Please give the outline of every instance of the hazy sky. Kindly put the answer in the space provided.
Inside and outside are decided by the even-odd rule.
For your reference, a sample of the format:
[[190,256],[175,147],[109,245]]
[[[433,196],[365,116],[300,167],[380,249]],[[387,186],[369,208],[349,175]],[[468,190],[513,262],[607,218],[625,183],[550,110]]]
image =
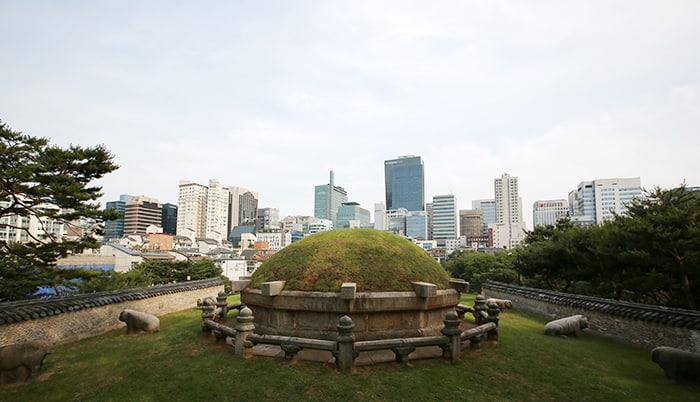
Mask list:
[[460,209],[470,209],[472,199],[494,198],[493,180],[505,172],[518,177],[525,221],[531,226],[534,200],[564,198],[579,182],[598,178],[641,177],[642,187],[700,185],[700,1],[519,1],[196,1],[68,1],[0,0],[0,120],[27,134],[48,137],[56,144],[106,145],[122,168],[101,180],[105,202],[126,194],[150,196],[176,204],[180,179],[205,183],[217,177],[223,185],[248,187],[260,193],[259,207],[277,207],[282,215],[313,214],[314,186],[327,183],[332,168],[336,183],[348,190],[349,198],[372,212],[374,203],[384,201],[383,160],[411,154],[423,157],[426,175],[426,201],[439,194],[454,193]]

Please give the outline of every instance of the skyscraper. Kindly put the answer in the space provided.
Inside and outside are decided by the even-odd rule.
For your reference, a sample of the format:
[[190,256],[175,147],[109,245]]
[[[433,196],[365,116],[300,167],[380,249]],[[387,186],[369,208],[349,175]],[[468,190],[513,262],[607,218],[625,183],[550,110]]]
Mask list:
[[179,184],[177,231],[178,236],[190,237],[194,241],[195,238],[204,237],[206,220],[207,207],[206,203],[207,197],[207,186],[193,182],[181,180]]
[[627,210],[627,206],[633,199],[642,197],[641,183],[639,177],[632,178],[622,178],[600,179],[581,182],[569,195],[569,205],[573,221],[585,224],[600,223],[613,218],[613,213],[622,214]]
[[238,196],[238,223],[232,227],[239,225],[245,225],[252,224],[255,220],[257,216],[258,200],[258,192],[246,191]]
[[178,206],[170,203],[164,203],[162,210],[162,217],[161,222],[163,230],[163,233],[175,235],[177,226],[177,214]]
[[458,238],[458,225],[456,197],[452,194],[433,196],[432,209],[432,239],[438,241],[438,244],[444,244],[444,240]]
[[131,197],[126,201],[124,209],[124,235],[135,234],[145,234],[149,226],[154,225],[162,228],[162,205],[154,198],[142,196]]
[[230,194],[229,230],[236,226],[243,225],[247,222],[253,222],[256,216],[258,193],[242,187],[234,186],[230,186],[226,188]]
[[345,189],[334,184],[334,173],[331,169],[329,183],[327,184],[315,186],[314,203],[314,217],[330,220],[332,221],[335,228],[338,208],[344,203],[348,201],[347,197],[347,193]]
[[399,158],[385,161],[385,188],[386,206],[387,210],[395,210],[399,208],[404,208],[409,211],[421,211],[425,209],[424,186],[424,166],[420,156],[400,156]]
[[488,225],[496,222],[496,206],[495,199],[483,199],[481,200],[476,200],[472,201],[472,208],[482,210],[483,214],[482,236],[487,237],[488,235]]
[[105,221],[105,231],[103,241],[106,243],[114,239],[121,239],[124,234],[124,214],[126,202],[131,196],[123,193],[118,201],[110,201],[106,203],[106,209],[114,209],[121,215],[117,219]]
[[216,179],[210,179],[208,186],[188,181],[181,180],[179,187],[177,226],[177,235],[188,237],[194,240],[198,238],[209,238],[220,242],[226,240],[230,234],[235,224],[241,224],[248,223],[252,225],[256,217],[257,203],[257,193],[240,187],[225,187]]
[[518,182],[517,177],[512,177],[505,172],[501,177],[494,180],[495,203],[496,220],[495,224],[489,224],[489,229],[493,230],[494,247],[499,248],[514,248],[523,240],[525,227],[522,217],[522,213],[521,200],[518,193]]

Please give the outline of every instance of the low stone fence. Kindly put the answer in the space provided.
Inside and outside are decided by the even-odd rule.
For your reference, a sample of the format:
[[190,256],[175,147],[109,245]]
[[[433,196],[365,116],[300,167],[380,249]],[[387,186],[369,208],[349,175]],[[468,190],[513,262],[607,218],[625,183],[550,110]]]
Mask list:
[[515,309],[552,319],[578,314],[583,314],[588,318],[589,330],[603,336],[651,349],[657,346],[665,345],[700,353],[700,312],[696,311],[626,302],[511,285],[498,282],[488,281],[481,285],[484,296],[511,300]]
[[63,344],[94,336],[126,325],[117,319],[121,311],[127,308],[157,315],[161,315],[194,307],[198,300],[224,290],[223,281],[219,278],[209,279],[159,285],[143,288],[104,292],[46,299],[0,303],[0,346],[31,341],[39,341],[51,344]]
[[216,300],[210,297],[203,300],[202,308],[202,333],[206,336],[213,336],[219,341],[229,343],[234,346],[234,356],[241,358],[252,355],[252,347],[257,344],[278,345],[285,353],[285,359],[290,360],[303,349],[318,350],[330,352],[335,359],[335,364],[339,371],[344,372],[350,371],[354,366],[355,360],[360,353],[382,350],[390,350],[394,353],[396,362],[405,363],[409,362],[409,354],[415,351],[417,347],[436,346],[441,347],[443,357],[453,362],[459,361],[464,344],[469,341],[469,348],[478,349],[482,340],[498,341],[499,310],[495,304],[487,309],[482,316],[478,312],[484,310],[485,299],[481,299],[481,307],[471,308],[459,305],[463,315],[466,310],[471,310],[475,315],[477,326],[462,331],[460,324],[463,320],[458,312],[452,311],[445,315],[440,335],[393,338],[357,341],[355,334],[355,324],[350,316],[344,315],[337,320],[334,340],[257,333],[252,310],[248,307],[238,306],[240,310],[233,327],[226,325],[227,315],[232,306],[227,306],[225,299],[221,294]]

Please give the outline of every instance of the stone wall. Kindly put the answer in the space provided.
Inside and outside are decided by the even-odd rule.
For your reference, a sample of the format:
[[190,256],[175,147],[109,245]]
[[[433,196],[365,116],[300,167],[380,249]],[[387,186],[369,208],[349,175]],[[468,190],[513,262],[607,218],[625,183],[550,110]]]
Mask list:
[[700,312],[612,300],[510,285],[497,282],[488,281],[482,285],[482,291],[486,297],[509,299],[513,302],[513,309],[552,319],[583,313],[588,319],[590,327],[588,330],[597,334],[650,349],[662,345],[675,347],[690,351],[700,352]]
[[95,293],[49,299],[0,303],[0,346],[29,341],[40,341],[52,344],[63,344],[98,335],[113,329],[124,327],[125,323],[118,320],[121,310],[128,308],[153,314],[157,316],[195,307],[197,300],[215,296],[224,289],[223,282],[219,277],[209,279],[153,286],[152,287]]

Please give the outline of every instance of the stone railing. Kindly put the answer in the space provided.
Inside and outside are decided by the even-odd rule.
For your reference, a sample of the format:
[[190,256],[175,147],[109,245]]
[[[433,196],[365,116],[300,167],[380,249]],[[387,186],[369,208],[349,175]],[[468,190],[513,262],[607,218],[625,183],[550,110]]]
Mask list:
[[558,292],[512,285],[487,280],[482,286],[483,293],[488,297],[510,299],[515,309],[552,319],[577,314],[583,314],[588,318],[589,330],[601,335],[641,346],[650,349],[662,345],[671,346],[690,351],[700,352],[700,312],[696,311],[641,304]]
[[330,352],[335,359],[336,366],[340,372],[350,371],[354,366],[355,360],[360,353],[382,350],[391,350],[395,355],[395,361],[407,364],[409,354],[415,351],[417,347],[438,346],[443,350],[443,357],[453,362],[459,360],[464,343],[469,342],[469,347],[475,349],[480,347],[480,342],[485,338],[490,341],[498,341],[499,310],[495,305],[491,306],[479,325],[462,331],[460,325],[462,318],[454,311],[446,314],[441,335],[397,338],[356,341],[353,331],[356,326],[348,315],[344,315],[338,319],[336,326],[337,334],[334,340],[308,338],[255,333],[255,324],[252,310],[242,305],[234,327],[225,324],[227,310],[232,306],[224,307],[225,303],[221,299],[215,302],[213,298],[207,298],[202,305],[202,333],[206,336],[213,336],[220,342],[226,342],[234,346],[234,355],[241,358],[252,355],[254,346],[258,344],[278,345],[285,354],[285,359],[290,360],[303,349],[319,350]]
[[0,303],[0,346],[31,341],[39,341],[51,344],[62,344],[101,334],[107,331],[123,327],[124,323],[118,320],[120,312],[127,308],[145,312],[156,315],[161,315],[190,308],[196,304],[197,300],[223,290],[223,281],[219,278],[209,279],[159,285],[143,288],[94,293],[38,300],[19,301]]

